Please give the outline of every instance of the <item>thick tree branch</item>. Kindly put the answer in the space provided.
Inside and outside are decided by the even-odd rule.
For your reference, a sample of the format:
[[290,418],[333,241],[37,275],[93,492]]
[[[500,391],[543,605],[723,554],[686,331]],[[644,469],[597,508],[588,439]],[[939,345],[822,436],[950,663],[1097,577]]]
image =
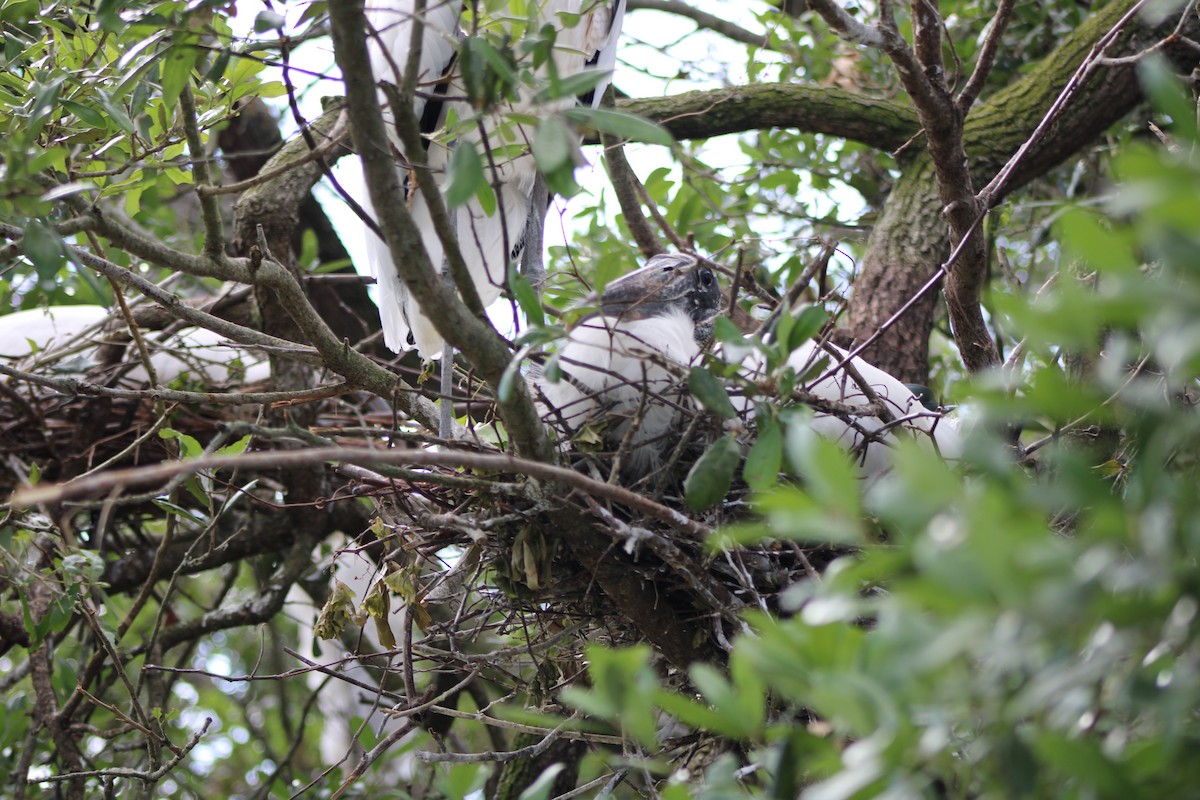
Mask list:
[[[1020,156],[1006,169],[1001,188],[990,187],[979,195],[991,207],[1006,195],[1066,160],[1127,113],[1142,97],[1132,65],[1103,66],[1099,62],[1083,81],[1075,79],[1080,67],[1102,40],[1111,40],[1107,53],[1138,52],[1171,35],[1174,19],[1152,24],[1131,15],[1133,0],[1109,4],[1089,17],[1029,73],[972,110],[964,125],[963,136],[973,182],[986,183],[1020,150]],[[907,380],[923,382],[927,375],[926,342],[932,325],[934,302],[932,294],[951,248],[938,223],[943,209],[930,156],[924,153],[907,166],[892,192],[873,231],[850,309],[849,328],[860,340],[876,336],[881,320],[890,319],[893,325],[866,355],[872,361]],[[1178,44],[1161,49],[1181,71],[1189,71],[1200,58],[1186,47]],[[1200,22],[1190,17],[1184,31],[1195,32]],[[902,322],[896,315],[902,305],[912,311]],[[1048,110],[1058,107],[1052,123],[1045,122]]]
[[626,224],[644,257],[648,259],[666,250],[658,238],[642,210],[638,189],[638,179],[625,157],[622,142],[604,133],[601,138],[605,152],[605,164]]
[[[881,7],[882,50],[892,59],[901,82],[914,104],[925,134],[936,177],[943,215],[949,224],[951,242],[960,255],[951,266],[945,289],[950,321],[964,363],[971,372],[978,372],[999,364],[999,357],[983,317],[980,301],[986,270],[986,255],[983,238],[977,231],[981,208],[975,196],[963,135],[963,117],[946,84],[942,56],[942,21],[936,8],[927,0],[911,0],[915,49],[909,47],[890,18],[890,6]],[[835,30],[844,32],[844,20],[833,0],[813,0],[812,5]]]
[[882,151],[894,151],[911,139],[921,128],[916,113],[910,105],[892,100],[868,97],[837,87],[782,84],[760,84],[705,91],[688,92],[664,97],[619,100],[616,107],[657,121],[677,139],[700,139],[732,133],[771,128],[796,128],[806,132],[827,134],[857,141]]
[[1014,0],[1000,0],[997,10],[990,24],[987,37],[977,56],[975,68],[956,100],[956,105],[964,118],[981,91],[992,68],[1005,30],[1011,17]]

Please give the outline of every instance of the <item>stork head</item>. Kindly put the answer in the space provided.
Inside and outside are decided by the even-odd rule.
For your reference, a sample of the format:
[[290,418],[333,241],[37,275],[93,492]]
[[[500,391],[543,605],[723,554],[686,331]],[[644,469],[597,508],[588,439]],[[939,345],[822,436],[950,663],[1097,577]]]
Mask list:
[[682,253],[657,255],[651,258],[645,266],[614,281],[607,286],[599,302],[602,313],[625,320],[643,319],[661,315],[673,310],[683,310],[694,322],[696,339],[704,343],[711,335],[713,323],[721,308],[721,295],[714,272],[693,255]]

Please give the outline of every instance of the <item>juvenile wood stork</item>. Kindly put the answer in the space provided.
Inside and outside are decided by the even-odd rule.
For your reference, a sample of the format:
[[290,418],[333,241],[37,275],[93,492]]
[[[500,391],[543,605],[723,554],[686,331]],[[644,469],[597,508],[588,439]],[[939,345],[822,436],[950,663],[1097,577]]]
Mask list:
[[[657,255],[644,267],[612,283],[599,299],[591,299],[601,310],[570,331],[558,357],[562,376],[556,383],[539,376],[536,384],[546,407],[545,417],[566,438],[576,437],[590,425],[602,431],[605,445],[615,449],[636,420],[631,456],[622,466],[622,478],[638,479],[657,467],[680,417],[680,409],[690,405],[684,378],[698,360],[721,304],[715,276],[692,255]],[[878,400],[884,411],[883,415],[839,413],[835,410],[816,408],[809,424],[815,432],[851,452],[868,486],[890,470],[891,447],[903,431],[927,443],[948,459],[961,456],[961,441],[956,427],[941,414],[926,409],[913,391],[891,375],[856,357],[824,376],[837,363],[847,359],[845,350],[809,341],[791,353],[786,363],[801,377],[821,368],[816,377],[798,387],[820,400],[840,404],[844,410],[858,411]],[[723,357],[738,364],[737,385],[770,384],[765,355],[754,349],[748,355],[725,353]],[[730,385],[730,400],[741,420],[749,420],[754,410],[754,399]],[[792,398],[778,398],[776,402],[791,404]]]
[[[482,304],[486,307],[496,300],[505,284],[509,262],[519,258],[525,245],[527,221],[535,213],[539,225],[547,200],[534,197],[538,170],[529,146],[535,132],[531,125],[505,123],[505,117],[513,113],[545,117],[569,107],[577,101],[570,97],[537,104],[527,88],[518,101],[487,115],[479,126],[458,141],[476,146],[484,135],[491,149],[488,177],[496,189],[497,209],[488,214],[475,198],[450,212],[460,249]],[[444,126],[450,110],[463,120],[476,112],[464,99],[458,56],[463,0],[429,0],[418,16],[414,0],[367,0],[367,21],[373,29],[367,44],[374,78],[400,85],[409,57],[414,23],[423,25],[414,110],[426,135]],[[597,105],[608,83],[625,8],[625,0],[530,0],[537,31],[549,24],[557,31],[551,60],[537,69],[538,78],[552,74],[563,80],[590,68],[606,74],[582,102]],[[378,297],[385,344],[396,353],[410,348],[409,338],[425,359],[442,355],[442,338],[399,279],[386,243],[367,231],[368,262],[379,284]],[[397,166],[412,215],[435,270],[443,267],[443,246],[435,232],[426,203],[411,181],[403,164]],[[440,186],[445,177],[452,147],[426,139],[429,173]],[[403,147],[393,133],[393,144],[403,157]]]
[[666,254],[652,257],[645,266],[610,283],[599,298],[591,297],[584,304],[598,306],[598,313],[583,320],[569,333],[557,356],[561,375],[556,382],[540,374],[535,381],[545,419],[558,429],[561,439],[568,440],[590,425],[602,428],[602,439],[610,450],[619,447],[634,424],[628,455],[622,465],[622,476],[632,480],[648,474],[658,464],[686,395],[687,366],[697,361],[711,334],[714,319],[719,314],[721,293],[713,271],[689,254]]
[[[884,414],[843,415],[816,408],[809,424],[816,433],[835,442],[851,454],[868,488],[891,469],[891,450],[898,433],[904,432],[931,446],[946,459],[954,460],[961,457],[962,443],[957,427],[939,411],[930,410],[910,387],[888,373],[857,357],[847,359],[848,353],[833,345],[808,341],[792,352],[786,363],[798,375],[817,374],[798,388],[823,400],[863,410],[877,400],[884,410]],[[755,351],[741,360],[739,380],[757,382],[767,377],[766,360],[761,352]],[[753,412],[753,403],[745,395],[734,391],[730,398],[740,417],[745,418]],[[838,369],[832,369],[844,360],[846,364]]]

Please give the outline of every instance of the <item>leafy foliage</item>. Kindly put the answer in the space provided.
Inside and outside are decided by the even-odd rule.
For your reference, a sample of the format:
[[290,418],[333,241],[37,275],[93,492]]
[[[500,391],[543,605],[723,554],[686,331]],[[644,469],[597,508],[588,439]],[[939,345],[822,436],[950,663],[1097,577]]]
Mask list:
[[[1005,302],[1005,328],[1022,337],[1030,355],[1015,380],[980,382],[978,415],[965,463],[971,478],[915,447],[898,450],[895,472],[864,499],[878,526],[875,542],[831,564],[820,579],[792,586],[782,615],[756,614],[732,651],[728,679],[695,669],[688,692],[662,689],[644,651],[623,658],[592,653],[595,683],[650,686],[618,699],[572,698],[572,702],[629,730],[643,726],[649,701],[659,710],[659,730],[679,735],[677,725],[744,748],[745,759],[719,758],[700,777],[652,759],[671,741],[659,738],[645,748],[647,766],[671,781],[671,797],[788,796],[804,785],[804,797],[842,798],[873,796],[1188,797],[1194,789],[1200,736],[1195,715],[1200,693],[1195,566],[1200,525],[1195,504],[1197,361],[1189,323],[1200,315],[1195,256],[1200,227],[1194,213],[1200,170],[1185,143],[1179,155],[1148,145],[1130,147],[1112,161],[1119,182],[1104,206],[1068,212],[1059,221],[1062,246],[1079,267],[1029,304]],[[761,494],[767,536],[843,542],[836,523],[812,524],[813,514],[846,514],[847,499],[816,484]],[[1048,430],[1020,466],[1000,431],[1023,422],[1031,437]],[[1119,432],[1103,452],[1104,430]]]
[[[890,474],[864,491],[853,458],[811,430],[812,411],[789,401],[829,360],[800,375],[788,355],[843,323],[872,228],[922,145],[919,136],[895,154],[846,137],[776,126],[715,140],[671,141],[660,125],[621,111],[571,108],[540,118],[505,110],[521,96],[547,103],[589,91],[598,76],[546,73],[556,33],[535,27],[532,3],[482,2],[465,19],[464,88],[478,114],[508,114],[492,151],[463,139],[450,159],[446,203],[495,202],[488,159],[529,146],[551,187],[572,199],[569,244],[551,248],[549,282],[540,288],[514,269],[509,281],[518,327],[509,358],[458,374],[456,413],[474,435],[451,446],[396,409],[425,390],[413,364],[373,350],[374,316],[320,338],[297,321],[354,279],[321,283],[347,259],[299,200],[279,216],[294,224],[263,253],[253,225],[279,222],[253,203],[235,206],[195,194],[205,168],[231,183],[233,150],[221,137],[256,100],[287,97],[268,117],[299,115],[308,38],[325,47],[326,3],[311,3],[293,32],[283,11],[183,2],[73,4],[21,0],[0,5],[0,299],[5,312],[96,303],[116,310],[109,325],[51,345],[16,332],[30,355],[0,361],[4,490],[30,495],[68,480],[79,493],[31,506],[6,504],[0,522],[0,695],[0,797],[82,795],[466,797],[561,796],[564,777],[589,788],[681,800],[738,797],[1191,797],[1200,778],[1197,534],[1200,220],[1196,109],[1167,64],[1141,58],[1140,79],[1172,146],[1135,135],[1141,116],[1012,195],[986,221],[994,268],[983,303],[997,340],[1012,358],[1004,372],[966,378],[948,330],[932,335],[933,377],[971,435],[957,464],[901,441]],[[493,406],[517,401],[530,358],[557,375],[555,343],[590,310],[577,304],[637,261],[630,221],[609,191],[576,184],[580,129],[640,141],[629,148],[659,233],[725,263],[742,329],[722,317],[714,333],[726,355],[683,370],[698,436],[682,468],[632,488],[611,485],[596,431],[578,437],[571,484],[554,483],[554,465],[514,460],[511,431]],[[764,35],[716,59],[671,42],[667,85],[802,83],[872,101],[897,101],[901,83],[882,52],[848,45],[815,18],[761,5],[753,11]],[[222,307],[205,324],[269,349],[224,360],[221,381],[196,368],[154,380],[154,357],[187,358],[173,327],[153,333],[143,295],[169,310]],[[1016,4],[982,97],[1011,84],[1090,16],[1090,8]],[[943,4],[945,62],[961,85],[980,59],[991,6],[963,0]],[[737,353],[755,351],[767,365],[761,385],[736,374]],[[479,120],[452,119],[434,135],[453,139]],[[653,74],[656,62],[633,54],[620,70]],[[271,373],[271,385],[238,385],[254,365]],[[876,238],[944,228],[937,217]],[[321,306],[331,321],[364,292]],[[288,280],[263,275],[286,262]],[[731,394],[751,400],[739,418]]]

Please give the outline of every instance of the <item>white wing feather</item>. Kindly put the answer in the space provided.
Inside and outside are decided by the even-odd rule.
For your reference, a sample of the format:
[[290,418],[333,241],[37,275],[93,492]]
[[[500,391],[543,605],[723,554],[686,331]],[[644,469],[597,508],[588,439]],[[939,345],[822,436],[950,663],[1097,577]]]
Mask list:
[[678,401],[672,402],[669,394],[677,389],[686,394],[686,366],[698,359],[701,349],[694,336],[695,323],[683,309],[647,319],[621,320],[606,316],[590,317],[572,330],[558,355],[563,378],[554,383],[541,376],[536,384],[545,402],[539,405],[544,418],[558,429],[565,442],[587,424],[604,423],[605,438],[611,446],[620,444],[640,407],[642,413],[639,426],[631,438],[632,450],[623,470],[626,475],[640,477],[655,468],[659,449],[653,445],[667,435],[676,422]]
[[[485,308],[497,299],[504,288],[508,262],[519,255],[537,169],[528,147],[535,131],[525,125],[503,125],[507,113],[520,112],[544,116],[568,107],[576,101],[568,97],[537,107],[527,95],[504,112],[484,119],[484,128],[493,150],[499,187],[496,213],[488,215],[474,198],[453,213],[459,245],[468,271]],[[616,43],[624,11],[624,0],[600,2],[593,0],[546,0],[539,9],[539,22],[562,26],[562,19],[580,15],[577,25],[560,30],[553,57],[558,74],[565,77],[582,71],[589,63],[610,70],[615,63]],[[379,302],[385,342],[396,353],[408,348],[410,332],[419,352],[428,359],[441,355],[442,337],[414,301],[396,273],[389,248],[369,231],[366,256],[379,283]],[[411,36],[414,4],[409,0],[376,0],[368,10],[368,20],[381,33],[371,49],[372,70],[376,76],[392,76],[406,63]],[[438,78],[451,66],[461,2],[443,3],[426,11],[426,27],[422,41],[421,80]],[[406,198],[434,269],[441,271],[444,254],[442,244],[434,232],[427,207],[419,193]],[[427,154],[431,174],[439,181],[449,160],[449,148],[433,142]],[[518,154],[502,159],[496,148],[502,127],[511,133]],[[448,97],[464,95],[453,72]],[[469,116],[473,111],[464,105],[457,109],[461,119]],[[462,141],[479,142],[479,133],[475,130]],[[595,92],[596,102],[608,83],[606,78]],[[419,115],[426,101],[417,98],[415,107]],[[446,101],[447,108],[458,105],[457,101]]]
[[[74,364],[82,371],[100,365],[97,351],[101,344],[116,337],[103,335],[100,329],[113,317],[108,309],[95,305],[68,305],[17,312],[0,317],[0,360],[22,361],[36,353],[40,357],[72,342],[72,351],[78,351]],[[202,328],[186,327],[162,340],[146,331],[145,339],[159,383],[167,384],[185,374],[193,381],[211,386],[233,383],[256,383],[270,377],[269,365],[266,360],[228,341],[218,333]],[[146,383],[150,377],[139,363],[124,373],[126,379],[134,383]],[[136,360],[131,348],[127,358]]]

